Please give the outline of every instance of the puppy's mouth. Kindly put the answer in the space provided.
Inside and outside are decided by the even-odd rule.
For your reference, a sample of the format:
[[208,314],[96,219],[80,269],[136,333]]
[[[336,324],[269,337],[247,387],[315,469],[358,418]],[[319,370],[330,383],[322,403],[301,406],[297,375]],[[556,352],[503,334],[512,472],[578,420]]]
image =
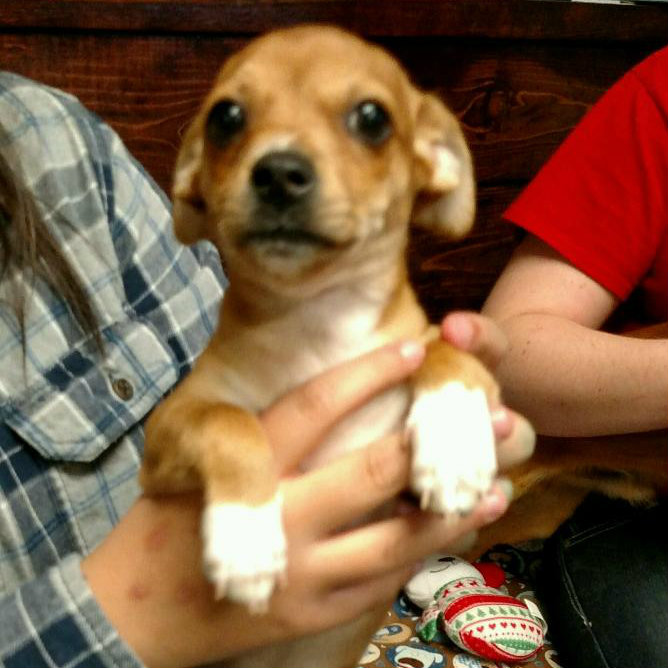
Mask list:
[[337,246],[336,242],[327,237],[307,229],[300,227],[292,227],[284,225],[274,225],[274,226],[248,230],[241,237],[241,246],[259,245],[264,246],[278,244],[282,247],[296,246],[309,246],[315,248],[331,249]]

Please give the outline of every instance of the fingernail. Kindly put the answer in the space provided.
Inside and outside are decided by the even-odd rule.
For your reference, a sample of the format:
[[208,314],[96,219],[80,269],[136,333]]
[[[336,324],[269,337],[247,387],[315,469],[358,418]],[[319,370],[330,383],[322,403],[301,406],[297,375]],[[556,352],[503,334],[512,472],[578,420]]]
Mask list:
[[505,439],[512,433],[513,421],[510,412],[504,407],[499,407],[491,412],[491,418],[495,435],[497,439]]
[[514,493],[514,489],[512,481],[510,479],[503,477],[499,477],[496,482],[502,493],[505,499],[508,504],[512,501]]
[[475,328],[470,318],[462,315],[452,315],[446,324],[451,337],[451,341],[459,347],[467,350],[472,344],[475,334]]
[[412,571],[413,575],[414,576],[418,574],[423,570],[425,566],[425,562],[423,561],[419,561],[414,564],[413,567]]
[[517,435],[519,446],[524,459],[529,458],[533,453],[535,449],[536,439],[536,434],[532,426],[526,420],[520,420],[517,431]]
[[483,500],[484,508],[483,514],[485,523],[490,523],[496,520],[505,513],[512,498],[513,492],[513,486],[509,479],[501,478],[496,481],[496,484]]
[[399,349],[399,353],[401,357],[408,361],[418,361],[423,359],[425,355],[425,347],[421,342],[409,340],[401,343]]

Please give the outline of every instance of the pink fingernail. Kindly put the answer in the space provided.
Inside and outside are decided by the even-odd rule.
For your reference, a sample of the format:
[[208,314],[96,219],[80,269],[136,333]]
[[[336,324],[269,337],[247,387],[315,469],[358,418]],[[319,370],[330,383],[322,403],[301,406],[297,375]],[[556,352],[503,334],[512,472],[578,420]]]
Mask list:
[[422,343],[415,341],[405,341],[400,345],[399,352],[401,357],[409,361],[417,361],[423,358],[425,354],[425,348]]
[[483,501],[484,507],[484,519],[486,523],[490,523],[498,519],[504,514],[508,507],[510,499],[512,495],[512,491],[510,491],[510,495],[506,495],[504,489],[500,489],[500,487],[495,487],[485,498]]
[[425,562],[423,561],[418,561],[420,562],[416,562],[413,566],[413,576],[417,575],[419,573],[423,570],[425,566]]
[[491,412],[491,418],[493,422],[502,422],[508,419],[508,411],[503,407],[499,407]]
[[471,345],[474,339],[475,331],[473,324],[467,316],[453,315],[447,321],[447,332],[452,343],[463,349],[468,349]]
[[512,433],[513,423],[511,414],[504,406],[491,411],[491,418],[497,439],[502,439],[507,437]]

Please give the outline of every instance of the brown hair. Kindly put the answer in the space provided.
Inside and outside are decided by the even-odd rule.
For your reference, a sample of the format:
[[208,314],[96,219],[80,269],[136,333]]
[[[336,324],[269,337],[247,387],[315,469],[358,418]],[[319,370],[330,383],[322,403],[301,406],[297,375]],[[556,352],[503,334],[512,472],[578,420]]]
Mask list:
[[0,151],[0,281],[5,280],[11,271],[16,271],[29,279],[23,282],[13,281],[11,296],[15,313],[19,323],[22,344],[25,350],[25,328],[26,308],[30,295],[25,285],[34,286],[35,280],[40,277],[65,301],[84,334],[92,336],[98,349],[102,352],[103,346],[96,315],[85,289],[40,215],[32,194],[21,182]]

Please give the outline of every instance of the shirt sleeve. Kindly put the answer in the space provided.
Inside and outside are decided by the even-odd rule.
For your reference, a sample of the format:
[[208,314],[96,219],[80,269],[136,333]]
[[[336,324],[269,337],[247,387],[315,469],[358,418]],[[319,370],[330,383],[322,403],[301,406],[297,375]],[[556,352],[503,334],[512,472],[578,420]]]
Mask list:
[[212,335],[217,322],[220,301],[226,282],[218,252],[210,242],[202,241],[186,247],[176,239],[173,229],[170,207],[162,191],[129,152],[115,133],[105,126],[110,149],[113,196],[111,219],[112,233],[124,293],[123,297],[124,309],[130,309],[134,317],[144,320],[163,336],[178,364],[180,377],[190,368]]
[[[209,243],[186,249],[173,237],[168,200],[111,129],[73,97],[9,73],[0,73],[0,120],[3,154],[31,190],[45,223],[61,247],[91,300],[105,343],[104,363],[71,318],[60,298],[47,285],[32,294],[24,350],[13,322],[13,312],[0,291],[0,606],[0,666],[27,668],[89,668],[119,666],[133,668],[142,664],[106,618],[81,572],[81,556],[95,547],[125,513],[138,493],[136,475],[143,439],[142,422],[147,412],[190,366],[212,333],[225,280],[217,254]],[[133,389],[127,397],[118,396],[111,380],[122,377]]]
[[70,556],[38,577],[29,581],[0,599],[0,665],[6,668],[52,668],[56,667],[85,668],[140,668],[144,666],[105,618],[93,596],[80,569],[80,558]]
[[668,49],[658,53],[630,72],[612,87],[590,111],[506,213],[505,217],[547,243],[577,267],[624,301],[650,270],[665,231],[668,218],[668,133],[666,95],[668,87]]

